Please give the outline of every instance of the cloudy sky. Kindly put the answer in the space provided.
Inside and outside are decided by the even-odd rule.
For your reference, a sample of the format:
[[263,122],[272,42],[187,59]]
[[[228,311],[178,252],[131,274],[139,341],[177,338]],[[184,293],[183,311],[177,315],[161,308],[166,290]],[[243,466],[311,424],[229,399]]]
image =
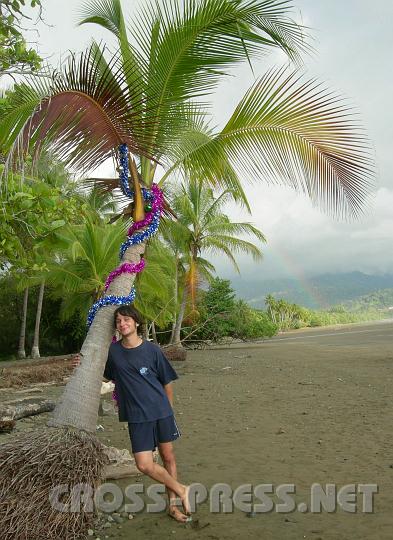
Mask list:
[[[246,191],[252,206],[251,216],[236,208],[228,207],[228,211],[236,220],[251,221],[263,231],[269,243],[264,248],[264,262],[256,264],[247,258],[239,258],[243,278],[259,276],[262,280],[280,277],[301,277],[327,272],[343,272],[357,270],[369,273],[393,273],[392,235],[393,231],[393,148],[393,129],[391,100],[393,81],[391,54],[393,47],[393,35],[390,22],[393,17],[393,2],[389,0],[376,0],[372,3],[368,0],[294,0],[294,17],[312,30],[316,52],[313,57],[304,59],[307,73],[323,80],[332,88],[348,97],[360,113],[374,146],[379,173],[377,189],[367,209],[367,215],[360,221],[353,223],[338,222],[314,209],[307,199],[287,189],[246,184]],[[60,2],[56,0],[44,0],[45,18],[49,26],[39,26],[39,51],[53,62],[66,56],[67,50],[81,50],[92,39],[111,41],[111,36],[93,26],[76,27],[77,13],[83,2],[79,0]],[[213,102],[214,121],[219,125],[223,123],[254,79],[249,67],[243,66],[232,79],[224,83]],[[277,53],[262,62],[254,65],[255,75],[261,75],[270,65],[283,63],[285,59]],[[230,265],[217,259],[216,266],[220,276],[231,277],[233,273]],[[131,16],[137,3],[132,0],[123,0],[124,10]]]

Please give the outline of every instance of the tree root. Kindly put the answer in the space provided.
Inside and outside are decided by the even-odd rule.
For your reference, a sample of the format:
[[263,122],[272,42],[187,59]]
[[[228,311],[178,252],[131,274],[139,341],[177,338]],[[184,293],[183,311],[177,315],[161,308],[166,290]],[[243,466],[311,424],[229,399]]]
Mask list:
[[[93,525],[96,515],[91,496],[89,504],[85,504],[82,494],[80,509],[74,506],[71,511],[60,511],[57,504],[53,504],[53,499],[65,505],[75,505],[72,495],[73,487],[82,484],[91,486],[92,494],[102,481],[104,468],[109,461],[99,440],[93,435],[84,431],[62,428],[49,428],[22,434],[7,443],[0,445],[0,531],[3,540],[73,540],[85,538],[89,527]],[[64,493],[51,499],[52,490],[60,485],[65,486]]]

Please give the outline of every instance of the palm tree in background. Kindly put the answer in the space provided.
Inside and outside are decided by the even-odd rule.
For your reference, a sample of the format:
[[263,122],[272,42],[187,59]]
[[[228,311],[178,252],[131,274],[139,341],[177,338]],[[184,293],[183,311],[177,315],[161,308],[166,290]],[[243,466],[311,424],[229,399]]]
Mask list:
[[[156,325],[162,328],[166,327],[173,319],[173,305],[175,301],[173,284],[176,278],[176,261],[170,246],[167,245],[157,237],[149,241],[146,253],[147,257],[147,263],[144,271],[137,276],[136,281],[136,286],[138,293],[135,302],[135,306],[142,315],[146,322],[147,326],[147,333],[152,332],[153,339],[157,342]],[[170,220],[164,225],[173,224]]]
[[170,342],[178,347],[181,343],[180,336],[181,327],[185,314],[188,299],[191,304],[191,310],[196,312],[196,293],[201,280],[210,281],[213,276],[214,266],[204,256],[209,255],[224,255],[229,259],[236,271],[240,272],[235,256],[240,253],[251,255],[255,261],[261,260],[261,250],[252,243],[239,237],[241,235],[252,237],[259,242],[266,242],[265,236],[249,222],[235,223],[222,211],[225,206],[233,197],[233,193],[226,189],[217,198],[211,188],[206,187],[202,181],[189,180],[181,186],[180,192],[175,194],[171,201],[171,205],[177,217],[177,221],[172,223],[163,233],[175,253],[178,253],[178,277],[176,287],[180,289],[180,304],[176,317]]
[[[103,219],[99,222],[90,215],[84,224],[68,226],[58,234],[58,246],[55,260],[47,266],[44,273],[47,285],[52,289],[51,296],[56,299],[62,299],[60,316],[66,319],[76,314],[82,315],[83,325],[91,305],[104,294],[106,278],[118,261],[118,247],[124,238],[126,226],[125,222],[108,223]],[[144,272],[138,276],[138,288],[140,294],[136,302],[136,307],[147,320],[157,320],[158,324],[165,325],[168,321],[168,312],[165,305],[170,303],[170,278],[173,268],[173,257],[162,243],[155,239],[149,246],[149,261]],[[36,282],[40,282],[40,276],[36,276]],[[36,283],[31,281],[31,286]]]
[[84,321],[92,304],[103,295],[106,277],[116,265],[118,260],[118,247],[124,237],[125,231],[125,223],[109,224],[104,222],[98,223],[90,218],[86,218],[86,223],[79,225],[71,225],[62,232],[59,241],[62,247],[58,251],[55,261],[48,266],[46,281],[52,289],[54,298],[62,298],[61,315],[66,318],[78,313],[82,314]]
[[[130,175],[134,188],[134,219],[144,216],[139,184],[151,187],[160,164],[165,171],[159,183],[164,184],[174,174],[197,178],[216,188],[231,190],[239,200],[246,200],[242,184],[244,179],[290,185],[333,214],[344,216],[359,216],[374,179],[374,167],[367,140],[357,121],[339,97],[313,80],[305,80],[298,72],[281,69],[271,70],[259,78],[241,100],[221,130],[214,129],[205,102],[223,78],[242,62],[251,63],[272,48],[279,48],[295,60],[308,47],[303,30],[290,19],[290,3],[284,0],[194,0],[147,3],[135,17],[128,33],[119,0],[93,0],[84,5],[81,24],[93,23],[115,35],[119,48],[115,54],[96,44],[78,58],[72,57],[67,66],[47,80],[41,78],[18,86],[14,107],[6,111],[0,122],[0,147],[8,151],[7,167],[18,166],[17,150],[30,150],[35,155],[47,146],[81,175],[116,155],[117,146],[126,143],[130,153]],[[111,338],[113,306],[98,311],[82,346],[83,362],[67,385],[50,421],[52,427],[67,428],[35,437],[31,433],[23,448],[24,460],[47,448],[46,459],[56,461],[52,468],[72,474],[81,468],[79,461],[60,462],[54,447],[66,452],[65,437],[85,446],[79,456],[101,455],[93,440],[75,430],[79,428],[85,433],[95,431],[101,379]],[[40,501],[47,501],[45,478],[40,488],[27,488],[15,473],[19,453],[13,448],[3,473],[5,479],[13,477],[14,500],[19,501],[11,517],[18,533],[28,527],[30,538],[43,538],[53,521]],[[135,276],[122,274],[113,281],[106,293],[115,295],[128,294]],[[138,262],[145,249],[144,243],[127,249],[122,261]],[[86,516],[74,517],[66,513],[62,520],[74,531],[86,523]],[[97,459],[84,464],[83,472],[94,465],[92,479],[98,479]],[[7,522],[3,528],[6,539],[18,536]],[[33,509],[26,519],[24,507]],[[8,455],[4,446],[0,456]]]

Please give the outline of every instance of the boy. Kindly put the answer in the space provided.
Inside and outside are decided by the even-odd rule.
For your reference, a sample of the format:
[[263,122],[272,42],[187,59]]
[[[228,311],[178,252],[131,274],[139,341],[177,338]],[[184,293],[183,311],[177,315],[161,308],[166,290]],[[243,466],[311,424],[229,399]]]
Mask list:
[[[173,412],[173,389],[171,384],[178,376],[158,346],[139,337],[137,331],[140,321],[139,315],[133,307],[125,305],[116,309],[114,313],[115,328],[121,334],[121,340],[111,344],[103,376],[105,381],[114,380],[119,409],[119,420],[128,422],[129,433],[136,466],[143,473],[166,486],[169,502],[169,515],[179,522],[189,521],[190,508],[188,497],[189,487],[177,482],[176,462],[172,442],[180,436]],[[164,466],[154,462],[153,452],[157,446]],[[184,513],[176,506],[176,496],[180,497]],[[80,363],[79,354],[74,361],[74,367]]]

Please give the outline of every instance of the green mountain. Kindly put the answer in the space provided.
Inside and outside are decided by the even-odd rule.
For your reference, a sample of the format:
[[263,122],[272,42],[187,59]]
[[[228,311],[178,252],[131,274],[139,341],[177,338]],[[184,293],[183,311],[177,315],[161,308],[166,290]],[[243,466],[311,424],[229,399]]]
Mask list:
[[348,301],[343,303],[344,308],[349,311],[364,311],[370,309],[384,310],[385,311],[390,309],[393,313],[393,287],[388,289],[384,289],[378,290],[366,295],[361,296],[353,300]]
[[[231,279],[232,285],[239,297],[244,299],[254,307],[264,308],[264,299],[268,293],[275,297],[313,309],[323,309],[353,301],[369,303],[377,302],[378,296],[382,291],[384,300],[389,304],[390,295],[382,290],[393,289],[393,274],[377,275],[370,275],[359,272],[352,272],[339,274],[325,274],[312,277],[303,280],[289,279],[268,280],[248,279],[237,276]],[[377,295],[373,300],[362,300],[358,297],[366,297],[372,294]]]

